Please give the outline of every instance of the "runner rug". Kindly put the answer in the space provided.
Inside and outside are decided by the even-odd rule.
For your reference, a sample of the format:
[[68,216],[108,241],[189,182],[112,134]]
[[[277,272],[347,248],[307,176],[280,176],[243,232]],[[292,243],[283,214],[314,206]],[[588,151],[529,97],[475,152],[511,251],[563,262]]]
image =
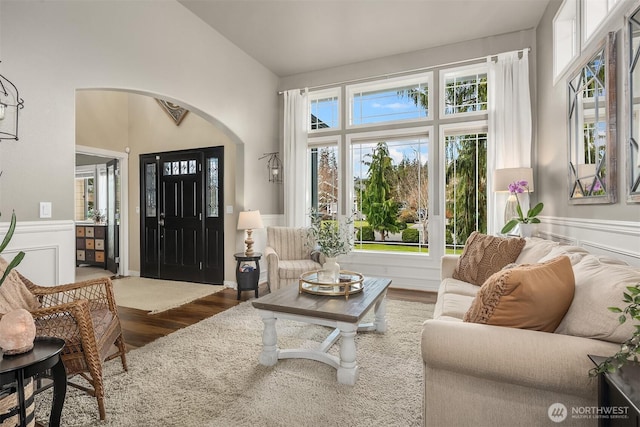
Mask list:
[[187,282],[170,281],[137,277],[122,277],[124,278],[113,279],[114,291],[116,302],[118,306],[126,307],[149,311],[151,315],[174,308],[211,294],[221,291],[225,288],[220,285],[211,285]]
[[[300,359],[281,359],[274,367],[264,367],[257,362],[261,350],[263,325],[257,311],[248,301],[217,315],[175,332],[127,354],[129,371],[124,373],[118,360],[108,361],[104,367],[106,422],[99,422],[96,400],[74,388],[69,388],[63,409],[62,426],[266,426],[270,427],[333,426],[421,426],[423,378],[420,345],[422,322],[432,316],[433,304],[389,300],[387,304],[388,331],[384,334],[360,333],[356,336],[357,354],[360,376],[354,387],[337,383],[335,369],[320,362]],[[321,342],[331,330],[325,327],[290,321],[278,320],[277,327],[279,346],[311,348]],[[36,406],[39,421],[45,421],[50,407],[51,389],[37,395]],[[338,355],[338,344],[329,352]]]

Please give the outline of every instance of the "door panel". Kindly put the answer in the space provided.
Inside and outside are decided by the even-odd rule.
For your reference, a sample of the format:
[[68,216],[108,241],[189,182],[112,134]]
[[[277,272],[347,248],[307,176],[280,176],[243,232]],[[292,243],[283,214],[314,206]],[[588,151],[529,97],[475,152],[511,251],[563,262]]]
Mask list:
[[[144,213],[141,217],[141,276],[167,279],[222,284],[224,277],[224,254],[223,221],[219,211],[220,204],[223,199],[221,181],[217,178],[221,175],[222,147],[207,149],[143,155],[140,159],[141,175],[145,179],[141,184],[141,202],[145,204]],[[210,191],[212,181],[208,165],[213,152],[216,156],[215,179],[215,191]],[[155,187],[150,181],[156,181]]]

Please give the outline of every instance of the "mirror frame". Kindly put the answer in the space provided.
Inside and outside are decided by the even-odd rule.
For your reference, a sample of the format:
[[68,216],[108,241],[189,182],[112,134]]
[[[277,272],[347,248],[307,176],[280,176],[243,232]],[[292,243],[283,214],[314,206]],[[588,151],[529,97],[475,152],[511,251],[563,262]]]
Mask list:
[[[625,50],[627,63],[627,81],[625,87],[627,101],[625,115],[628,121],[627,126],[627,131],[626,164],[627,170],[625,171],[626,199],[627,203],[640,203],[640,167],[637,163],[640,159],[640,141],[634,140],[634,107],[633,84],[633,74],[634,70],[640,73],[640,42],[636,52],[634,52],[633,39],[633,30],[634,22],[637,29],[640,31],[640,7],[638,7],[626,17],[625,21],[627,25]],[[640,127],[640,116],[639,118],[638,127]],[[640,115],[640,108],[637,113]],[[634,192],[634,185],[637,189]],[[634,21],[634,16],[638,16]]]
[[[591,50],[587,60],[580,64],[579,68],[570,76],[567,82],[568,103],[567,107],[568,133],[568,162],[569,204],[611,204],[616,202],[617,196],[617,179],[616,162],[617,144],[616,137],[617,118],[616,103],[617,97],[616,90],[616,32],[609,32],[606,37]],[[606,140],[604,150],[604,160],[598,170],[604,169],[606,173],[603,180],[607,192],[603,195],[581,196],[572,196],[580,185],[577,178],[577,173],[572,162],[572,156],[574,148],[575,119],[572,115],[573,96],[571,84],[601,52],[603,53],[605,78],[604,84],[606,113],[605,118],[606,127],[605,134]]]

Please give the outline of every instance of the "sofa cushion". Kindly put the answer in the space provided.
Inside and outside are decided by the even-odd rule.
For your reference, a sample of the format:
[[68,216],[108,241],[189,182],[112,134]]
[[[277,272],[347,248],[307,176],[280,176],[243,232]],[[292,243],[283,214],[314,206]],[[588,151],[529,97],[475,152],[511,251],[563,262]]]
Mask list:
[[635,322],[627,321],[621,325],[618,320],[619,314],[611,312],[607,307],[615,307],[624,308],[627,304],[623,302],[623,293],[626,292],[626,287],[640,283],[640,268],[601,262],[597,256],[591,255],[586,255],[573,267],[576,283],[575,297],[565,317],[557,329],[557,333],[597,339],[618,343],[622,343],[632,335]]
[[525,244],[525,239],[519,238],[504,238],[482,234],[475,231],[473,231],[467,240],[462,254],[459,259],[455,270],[453,274],[453,278],[465,281],[480,286],[493,274],[501,269],[508,264],[512,263],[516,260]]
[[526,243],[515,262],[518,264],[531,264],[539,262],[540,259],[548,254],[553,249],[559,245],[560,243],[549,240],[533,237],[525,238]]
[[[8,313],[10,311],[21,308],[30,311],[39,308],[40,304],[38,300],[28,289],[14,269],[13,269],[0,287],[0,315]],[[8,262],[0,256],[0,278],[3,274],[8,266]]]
[[562,255],[568,256],[570,260],[572,265],[576,265],[585,256],[590,254],[586,249],[578,246],[564,245],[560,245],[555,247],[547,254],[537,261],[540,263],[548,261]]
[[569,258],[562,256],[547,262],[539,264],[529,264],[501,271],[491,276],[482,286],[463,320],[469,322],[511,327],[549,332],[553,332],[561,322],[573,300],[575,285],[574,277]]
[[439,319],[445,317],[462,319],[467,311],[468,311],[474,300],[474,296],[455,294],[444,294],[439,296],[434,309],[434,318]]

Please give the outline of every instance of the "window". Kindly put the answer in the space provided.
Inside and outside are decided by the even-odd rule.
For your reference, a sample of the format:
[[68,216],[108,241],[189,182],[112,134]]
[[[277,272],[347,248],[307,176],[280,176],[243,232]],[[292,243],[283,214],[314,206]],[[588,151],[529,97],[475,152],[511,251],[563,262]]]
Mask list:
[[486,234],[487,228],[487,213],[486,182],[487,168],[486,164],[487,146],[487,132],[474,132],[470,129],[466,130],[449,131],[445,129],[444,144],[445,159],[444,163],[445,179],[445,189],[446,245],[448,252],[460,253],[469,235],[475,230]]
[[309,94],[310,132],[326,130],[334,130],[340,128],[340,88],[334,88],[332,89],[312,92]]
[[407,121],[416,121],[431,118],[430,108],[431,102],[431,95],[429,89],[433,74],[429,73],[410,78],[398,78],[361,84],[347,86],[347,94],[349,106],[349,126],[360,126],[391,123]]
[[428,252],[428,238],[427,229],[428,217],[429,147],[427,134],[407,136],[389,134],[385,137],[376,137],[358,140],[351,143],[351,154],[353,181],[353,208],[356,213],[356,249],[365,250],[386,250],[410,252]]
[[569,70],[570,66],[578,56],[580,52],[585,50],[591,42],[598,29],[603,25],[612,14],[617,5],[622,4],[621,0],[564,0],[553,20],[553,62],[554,84]]
[[463,67],[441,73],[442,113],[443,116],[451,116],[470,113],[482,112],[487,110],[487,69],[485,65],[482,66]]
[[336,219],[338,213],[339,191],[339,164],[337,139],[327,139],[325,140],[315,141],[315,145],[308,149],[311,175],[311,207],[326,219]]
[[[319,135],[320,128],[310,131],[308,138],[308,159],[310,167],[310,208],[316,208],[326,220],[354,212],[355,258],[382,252],[411,256],[433,255],[434,262],[446,251],[460,251],[470,231],[477,230],[486,231],[486,195],[487,93],[487,65],[484,61],[467,66],[437,70],[440,77],[440,97],[433,99],[433,72],[344,86],[334,89],[334,94],[345,93],[346,111],[342,111],[342,122],[348,124],[329,135]],[[310,107],[318,100],[325,99],[326,91],[323,95],[311,96]],[[451,172],[445,179],[445,151]],[[470,158],[474,167],[470,170],[463,170]],[[440,130],[439,134],[432,133],[436,125]],[[311,115],[321,110],[310,108]]]

